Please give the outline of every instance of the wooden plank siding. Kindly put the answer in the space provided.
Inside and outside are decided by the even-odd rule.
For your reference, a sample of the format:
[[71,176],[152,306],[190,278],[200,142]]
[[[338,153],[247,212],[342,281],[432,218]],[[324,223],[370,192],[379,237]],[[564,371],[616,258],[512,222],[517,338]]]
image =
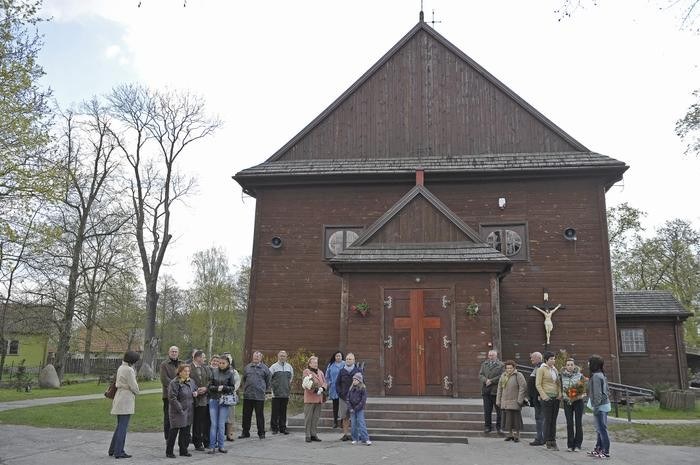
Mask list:
[[413,157],[418,156],[450,156],[493,153],[562,152],[579,150],[535,116],[476,69],[424,30],[420,30],[357,89],[346,98],[328,115],[277,159],[282,160],[358,158],[364,159]]
[[673,318],[618,318],[618,339],[620,330],[643,328],[645,333],[646,352],[641,354],[623,353],[620,345],[620,368],[623,380],[625,384],[648,387],[652,378],[654,384],[667,383],[677,387],[687,388],[687,383],[684,375],[687,370],[687,360],[684,352],[679,356],[677,344],[683,346],[682,323]]
[[[502,359],[513,358],[520,363],[528,363],[528,353],[542,349],[545,336],[542,315],[526,307],[542,302],[542,288],[549,289],[551,302],[567,306],[555,315],[551,343],[553,349],[564,349],[581,361],[596,352],[609,361],[617,357],[608,311],[610,275],[602,252],[607,244],[600,214],[601,181],[590,178],[537,179],[499,182],[433,182],[426,175],[425,186],[475,231],[482,224],[527,222],[528,228],[529,261],[515,262],[511,272],[500,283]],[[340,337],[341,277],[334,275],[323,259],[323,225],[346,225],[369,226],[414,186],[407,184],[355,185],[339,184],[329,185],[260,188],[258,192],[251,286],[255,293],[250,302],[246,352],[261,350],[271,355],[282,349],[293,351],[301,347],[314,351],[325,361],[338,346]],[[421,273],[419,264],[415,272],[421,276],[420,287],[455,288],[455,303],[466,302],[470,295],[477,296],[482,314],[473,321],[464,315],[456,315],[459,395],[478,395],[478,367],[492,343],[490,314],[491,304],[489,273]],[[379,370],[382,333],[379,315],[360,320],[349,314],[347,347],[368,362],[368,385],[372,393],[380,392],[382,375]],[[375,311],[380,308],[381,287],[416,284],[412,273],[391,274],[374,273],[349,275],[349,305],[365,299]],[[571,242],[564,239],[563,232],[567,226],[577,229],[578,241]],[[284,245],[276,250],[269,245],[271,236],[281,237]],[[506,197],[508,206],[503,210],[498,208],[498,197]],[[607,374],[616,381],[620,373],[615,369]]]

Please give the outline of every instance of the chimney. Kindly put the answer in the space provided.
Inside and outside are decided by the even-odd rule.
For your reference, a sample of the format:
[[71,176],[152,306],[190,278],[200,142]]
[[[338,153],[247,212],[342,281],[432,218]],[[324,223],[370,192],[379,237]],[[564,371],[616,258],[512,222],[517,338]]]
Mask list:
[[420,185],[423,186],[424,184],[424,171],[423,169],[420,169],[416,170],[416,185]]

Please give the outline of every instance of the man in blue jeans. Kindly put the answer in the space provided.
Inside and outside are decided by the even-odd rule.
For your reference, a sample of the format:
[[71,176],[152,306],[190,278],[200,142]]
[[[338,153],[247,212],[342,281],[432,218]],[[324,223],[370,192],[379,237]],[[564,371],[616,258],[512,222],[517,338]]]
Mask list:
[[537,389],[535,383],[537,370],[542,364],[542,354],[539,352],[534,352],[530,354],[530,360],[533,366],[533,369],[531,374],[527,381],[528,387],[529,403],[534,409],[536,429],[536,435],[534,441],[528,443],[532,446],[540,446],[545,444],[543,433],[543,425],[544,419]]

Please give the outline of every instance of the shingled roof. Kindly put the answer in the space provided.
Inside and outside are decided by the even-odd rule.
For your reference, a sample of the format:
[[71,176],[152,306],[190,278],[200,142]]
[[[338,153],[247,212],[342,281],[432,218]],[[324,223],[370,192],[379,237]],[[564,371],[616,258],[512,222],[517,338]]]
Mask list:
[[614,293],[614,304],[616,316],[632,316],[636,317],[645,316],[676,316],[684,318],[692,316],[669,291],[649,290],[636,290],[634,291],[623,291]]
[[422,169],[427,173],[454,173],[458,172],[478,174],[499,173],[520,173],[575,169],[626,169],[625,163],[594,152],[561,152],[555,153],[480,154],[455,157],[424,157],[377,159],[347,159],[301,160],[266,162],[239,172],[234,178],[241,180],[251,177],[271,177],[295,175],[320,176],[341,175],[414,173],[416,169]]

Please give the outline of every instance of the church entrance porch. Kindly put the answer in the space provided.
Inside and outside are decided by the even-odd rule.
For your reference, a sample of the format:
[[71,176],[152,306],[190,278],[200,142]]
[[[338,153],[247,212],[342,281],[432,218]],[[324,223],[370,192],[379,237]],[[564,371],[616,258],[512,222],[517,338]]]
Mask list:
[[452,342],[453,338],[451,313],[449,309],[451,290],[447,289],[384,289],[384,355],[385,395],[444,396],[452,395],[452,361],[453,357]]

